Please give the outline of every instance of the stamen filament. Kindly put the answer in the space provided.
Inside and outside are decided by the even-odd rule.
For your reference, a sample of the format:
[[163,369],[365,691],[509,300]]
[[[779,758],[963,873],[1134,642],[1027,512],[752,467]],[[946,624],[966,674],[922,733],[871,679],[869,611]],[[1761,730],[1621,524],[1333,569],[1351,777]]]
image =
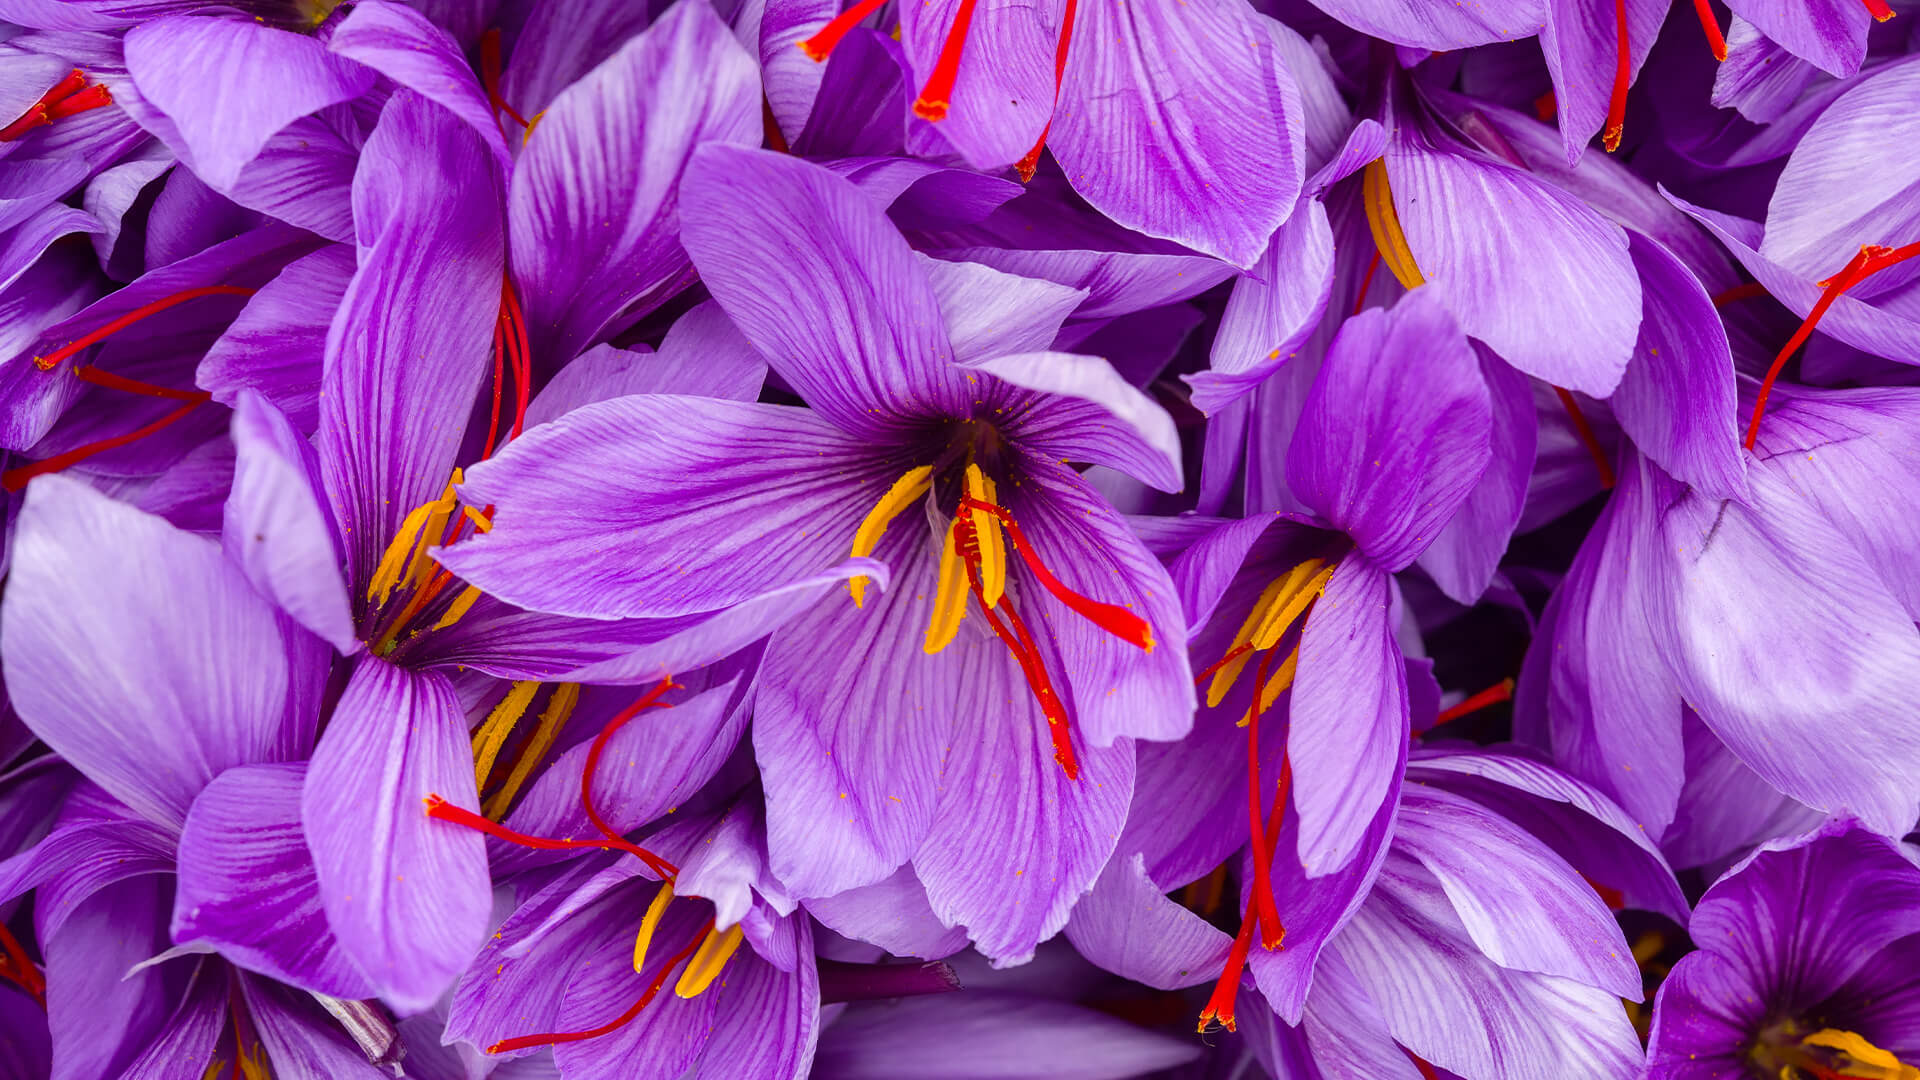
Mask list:
[[944,119],[950,107],[950,100],[971,21],[977,0],[961,0],[953,22],[945,39],[934,69],[912,106],[914,114],[926,120],[936,122]]
[[886,0],[861,0],[861,2],[841,13],[814,35],[797,43],[804,53],[817,62],[824,62],[845,35],[862,22],[881,6]]
[[561,683],[556,687],[539,719],[538,725],[530,738],[520,749],[505,781],[499,789],[486,798],[482,808],[487,817],[497,821],[503,818],[534,768],[545,758],[561,728],[570,717],[579,700],[580,686],[576,683]]
[[1845,291],[1876,273],[1920,254],[1920,242],[1895,249],[1874,245],[1865,246],[1833,277],[1818,283],[1824,291],[1805,319],[1776,357],[1765,376],[1758,391],[1754,409],[1743,444],[1749,451],[1755,447],[1758,428],[1773,385],[1790,357],[1805,342],[1828,309]]
[[650,902],[636,936],[632,961],[635,973],[642,973],[647,952],[651,941],[674,895],[674,889],[671,881],[663,881]]
[[980,571],[984,590],[985,606],[994,607],[1004,594],[1007,572],[1005,545],[999,522],[993,515],[998,506],[993,482],[975,464],[969,463],[965,470],[966,497],[962,501],[960,512],[971,512],[973,534],[977,539],[980,557]]
[[472,736],[472,747],[475,764],[476,790],[485,790],[497,755],[532,701],[542,684],[536,680],[515,681],[505,696],[491,711],[487,718]]
[[1576,401],[1566,389],[1556,386],[1555,392],[1566,411],[1578,437],[1592,459],[1600,476],[1600,482],[1602,490],[1609,490],[1614,487],[1616,479],[1611,465],[1593,429]]
[[1614,9],[1617,31],[1617,54],[1615,74],[1607,117],[1602,139],[1604,148],[1610,153],[1617,151],[1623,131],[1625,109],[1632,72],[1626,0],[1614,0]]
[[546,1033],[516,1037],[496,1042],[487,1048],[488,1054],[497,1054],[535,1047],[593,1039],[610,1033],[630,1022],[653,1000],[675,967],[698,949],[713,926],[713,920],[709,919],[693,939],[681,950],[668,959],[639,999],[622,1015],[599,1027],[577,1032]]
[[142,320],[186,301],[209,295],[252,296],[258,290],[234,286],[214,285],[188,289],[156,300],[130,311],[101,327],[43,356],[36,356],[33,361],[40,370],[50,370],[72,355]]

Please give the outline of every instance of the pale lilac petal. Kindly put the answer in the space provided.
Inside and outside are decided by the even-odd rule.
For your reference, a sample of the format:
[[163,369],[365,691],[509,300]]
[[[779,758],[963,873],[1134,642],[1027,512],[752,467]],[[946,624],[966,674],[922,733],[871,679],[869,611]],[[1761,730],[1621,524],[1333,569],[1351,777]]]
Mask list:
[[258,1039],[267,1052],[276,1078],[287,1080],[381,1080],[391,1074],[368,1060],[370,1052],[353,1043],[335,1020],[304,993],[268,981],[240,975],[235,977],[252,1018]]
[[[1607,119],[1619,53],[1615,0],[1546,0],[1547,19],[1539,38],[1552,80],[1558,121],[1569,163],[1577,160]],[[1625,0],[1630,77],[1636,77],[1651,50],[1671,5],[1667,0]]]
[[1087,297],[1085,290],[1069,288],[1043,279],[1016,276],[978,263],[941,260],[920,254],[917,261],[925,271],[943,315],[954,359],[962,363],[976,363],[1004,355],[1045,352],[1052,346],[1064,322]]
[[194,384],[212,393],[215,400],[233,407],[244,389],[256,390],[286,413],[303,433],[316,429],[328,329],[355,271],[354,251],[345,245],[332,245],[292,262],[254,295],[200,361]]
[[876,883],[805,901],[805,910],[823,925],[844,936],[879,946],[895,956],[909,956],[932,960],[948,956],[967,946],[966,928],[945,926],[936,918],[927,899],[925,889],[910,866],[902,866],[892,874]]
[[301,817],[314,858],[327,917],[346,956],[396,1009],[408,1014],[431,1006],[481,945],[491,905],[484,845],[480,833],[427,817],[422,801],[432,793],[465,810],[479,812],[465,714],[444,675],[407,671],[367,655],[358,662],[310,765],[303,792]]
[[1176,1067],[1199,1057],[1202,1049],[1192,1041],[1135,1026],[1101,1012],[1070,1003],[1025,995],[985,990],[915,998],[849,1010],[822,1033],[814,1073],[823,1080],[894,1080],[907,1075],[923,1080],[1023,1080],[1040,1075],[1053,1080],[1121,1080]]
[[173,1010],[155,1038],[150,1041],[119,1076],[121,1080],[189,1080],[208,1071],[216,1057],[215,1050],[228,1020],[229,968],[214,959],[192,959],[188,981]]
[[1538,32],[1546,22],[1546,9],[1541,0],[1497,0],[1468,6],[1445,0],[1423,0],[1385,5],[1358,0],[1312,0],[1315,6],[1357,31],[1405,46],[1440,51],[1526,38]]
[[1257,263],[1235,284],[1212,347],[1210,370],[1183,377],[1193,388],[1192,405],[1211,416],[1248,393],[1297,354],[1325,313],[1334,277],[1334,239],[1325,208],[1316,200],[1308,200],[1278,230]]
[[486,94],[457,41],[414,8],[378,0],[356,4],[347,18],[336,27],[326,45],[333,53],[355,60],[391,79],[396,85],[421,93],[470,125],[506,168],[511,162],[511,155]]
[[797,952],[804,959],[788,974],[742,949],[725,973],[725,981],[709,993],[717,998],[711,1033],[701,1067],[716,1074],[782,1080],[805,1080],[811,1074],[817,1041],[821,1033],[820,991],[811,930],[805,917],[783,921],[791,930]]
[[1144,858],[1138,853],[1110,862],[1090,893],[1077,904],[1065,932],[1081,955],[1107,971],[1158,989],[1173,990],[1216,980],[1226,959],[1232,938],[1163,894],[1147,875]]
[[1116,468],[1162,491],[1176,491],[1182,486],[1180,443],[1173,419],[1161,405],[1126,381],[1104,360],[1059,351],[997,356],[963,365],[963,370],[986,372],[998,380],[1035,393],[1019,396],[1020,418],[1009,425],[1022,447],[1050,459],[1088,462]]
[[1476,486],[1417,561],[1449,598],[1470,605],[1490,587],[1521,517],[1536,458],[1538,424],[1531,388],[1526,378],[1480,346],[1476,348],[1491,407],[1490,446],[1491,460]]
[[167,998],[165,973],[157,968],[131,969],[167,947],[164,880],[154,875],[127,880],[103,890],[73,913],[60,933],[44,937],[48,986],[47,1015],[53,1049],[53,1080],[89,1080],[120,1075],[136,1054],[162,1031],[174,1003]]
[[1844,0],[1796,0],[1790,3],[1768,2],[1764,0],[1734,0],[1728,5],[1735,14],[1751,22],[1764,34],[1787,50],[1838,78],[1850,76],[1859,69],[1866,53],[1867,35],[1873,23],[1865,5]]
[[305,752],[282,722],[289,670],[271,610],[213,544],[111,499],[74,480],[50,475],[33,481],[15,535],[0,646],[13,706],[42,741],[150,821],[177,829],[199,789],[228,766],[294,758]]

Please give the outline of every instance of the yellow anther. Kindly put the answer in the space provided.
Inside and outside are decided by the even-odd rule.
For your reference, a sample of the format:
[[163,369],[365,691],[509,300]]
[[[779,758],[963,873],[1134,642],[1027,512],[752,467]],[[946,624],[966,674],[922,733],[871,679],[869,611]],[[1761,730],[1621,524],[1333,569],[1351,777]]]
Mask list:
[[540,686],[540,682],[528,680],[513,683],[508,693],[494,708],[474,735],[472,741],[477,789],[484,789],[500,750],[531,703]]
[[427,549],[437,543],[457,503],[455,488],[462,480],[462,471],[456,468],[441,497],[416,508],[406,516],[384,553],[368,586],[368,599],[377,605],[385,602],[396,586],[405,583],[414,586],[419,585],[429,563]]
[[965,614],[968,583],[966,571],[957,549],[957,521],[946,530],[940,562],[932,616],[923,647],[928,655],[940,653],[954,638]]
[[[986,607],[996,607],[1004,594],[1007,570],[1005,543],[998,517],[984,510],[971,510],[971,519],[978,540],[982,597]],[[998,505],[994,483],[974,464],[970,463],[964,472],[968,497],[989,505]]]
[[[1270,672],[1262,691],[1260,700],[1257,704],[1257,712],[1262,715],[1272,708],[1278,697],[1292,685],[1297,671],[1298,649],[1297,644],[1276,670]],[[1237,724],[1242,727],[1247,726],[1255,714],[1254,707],[1250,705],[1249,711]]]
[[1416,262],[1398,218],[1383,157],[1370,162],[1363,171],[1363,205],[1376,247],[1383,261],[1403,286],[1411,290],[1427,282]]
[[489,819],[497,821],[502,819],[531,773],[544,760],[560,729],[570,717],[580,697],[580,684],[563,683],[556,686],[527,745],[517,758],[508,777],[500,789],[486,799],[482,810]]
[[1852,1080],[1920,1080],[1920,1070],[1902,1062],[1892,1053],[1876,1046],[1854,1032],[1828,1028],[1813,1033],[1801,1040],[1802,1046],[1823,1048],[1839,1055],[1833,1063],[1833,1071]]
[[220,1080],[224,1073],[226,1064],[224,1060],[216,1056],[210,1060],[202,1075],[202,1080]]
[[1318,560],[1311,560],[1289,572],[1286,600],[1276,604],[1251,639],[1256,650],[1272,648],[1308,607],[1324,590],[1334,571],[1333,565],[1318,569]]
[[482,594],[476,586],[468,586],[457,596],[447,611],[433,626],[434,630],[444,629],[454,625],[470,611]]
[[1323,569],[1323,560],[1315,558],[1296,565],[1284,576],[1269,583],[1256,601],[1238,630],[1228,650],[1230,654],[1238,650],[1240,654],[1216,672],[1209,686],[1207,704],[1211,707],[1219,705],[1251,659],[1255,650],[1273,647],[1285,630],[1325,584],[1325,578],[1320,576],[1318,585],[1297,610],[1287,613],[1292,603]]
[[273,1080],[264,1046],[256,1042],[239,1061],[242,1080]]
[[739,923],[723,931],[710,931],[703,940],[676,983],[675,992],[681,999],[690,999],[698,996],[710,987],[741,943],[743,932]]
[[478,510],[472,507],[463,507],[463,513],[474,524],[476,531],[483,534],[490,532],[492,527],[490,518]]
[[644,915],[635,940],[633,955],[633,970],[637,973],[642,973],[650,943],[674,895],[674,891],[671,882],[663,882],[651,901]]
[[[852,557],[866,557],[873,553],[890,522],[930,489],[932,470],[930,466],[920,466],[906,472],[894,483],[869,512],[856,531],[851,550]],[[863,606],[865,589],[870,581],[864,576],[856,575],[848,580],[849,589],[856,606]]]

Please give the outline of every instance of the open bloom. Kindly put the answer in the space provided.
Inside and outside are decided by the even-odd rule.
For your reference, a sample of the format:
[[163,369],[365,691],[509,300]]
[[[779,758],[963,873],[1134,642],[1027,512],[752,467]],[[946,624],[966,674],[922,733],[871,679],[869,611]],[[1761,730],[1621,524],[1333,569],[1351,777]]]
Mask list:
[[1920,1015],[1916,1017],[1916,963],[1920,961],[1920,872],[1913,849],[1839,816],[1805,834],[1769,842],[1721,878],[1702,898],[1688,927],[1700,950],[1680,959],[1662,985],[1654,1015],[1648,1076],[1654,1080],[1741,1080],[1752,1075],[1813,1080],[1909,1080],[1920,1073]]
[[1188,728],[1193,691],[1178,641],[1183,625],[1165,571],[1063,458],[1115,465],[1165,489],[1179,486],[1172,421],[1098,359],[1045,352],[1079,291],[913,254],[867,195],[820,167],[780,155],[712,146],[699,151],[687,182],[684,241],[718,302],[810,409],[645,394],[589,407],[534,431],[470,474],[466,497],[497,507],[492,530],[440,555],[451,568],[500,597],[536,610],[591,617],[671,616],[720,610],[855,554],[886,562],[893,578],[883,594],[862,579],[773,634],[759,679],[754,739],[767,790],[774,872],[804,898],[880,881],[911,858],[944,922],[965,925],[989,955],[1016,960],[1057,929],[1110,850],[1132,782],[1132,737],[1175,738]]

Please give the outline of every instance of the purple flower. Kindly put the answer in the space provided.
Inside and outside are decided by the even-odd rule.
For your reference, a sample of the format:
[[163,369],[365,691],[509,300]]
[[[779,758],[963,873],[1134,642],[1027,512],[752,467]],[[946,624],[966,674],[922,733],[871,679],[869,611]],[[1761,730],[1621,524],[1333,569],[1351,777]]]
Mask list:
[[698,153],[684,191],[686,244],[718,302],[811,410],[654,395],[605,402],[533,432],[472,474],[466,497],[497,506],[493,530],[441,556],[451,569],[502,597],[536,610],[597,618],[707,613],[816,574],[852,553],[885,561],[893,579],[879,597],[856,577],[851,596],[824,600],[771,638],[760,677],[754,740],[768,793],[773,870],[799,897],[825,896],[882,879],[911,858],[945,923],[965,925],[989,955],[1016,960],[1054,931],[1107,856],[1132,782],[1132,737],[1175,738],[1187,729],[1193,689],[1177,640],[1181,621],[1165,571],[1062,458],[1111,464],[1166,489],[1180,482],[1170,419],[1097,359],[1044,351],[1081,293],[979,267],[916,257],[867,196],[821,168],[783,156],[709,146]]
[[1696,908],[1688,928],[1699,949],[1679,960],[1661,987],[1655,1008],[1648,1076],[1654,1080],[1734,1080],[1752,1075],[1867,1078],[1910,1078],[1920,1057],[1920,1015],[1916,1015],[1915,965],[1920,953],[1920,871],[1911,848],[1840,817],[1804,834],[1768,842],[1715,883]]

